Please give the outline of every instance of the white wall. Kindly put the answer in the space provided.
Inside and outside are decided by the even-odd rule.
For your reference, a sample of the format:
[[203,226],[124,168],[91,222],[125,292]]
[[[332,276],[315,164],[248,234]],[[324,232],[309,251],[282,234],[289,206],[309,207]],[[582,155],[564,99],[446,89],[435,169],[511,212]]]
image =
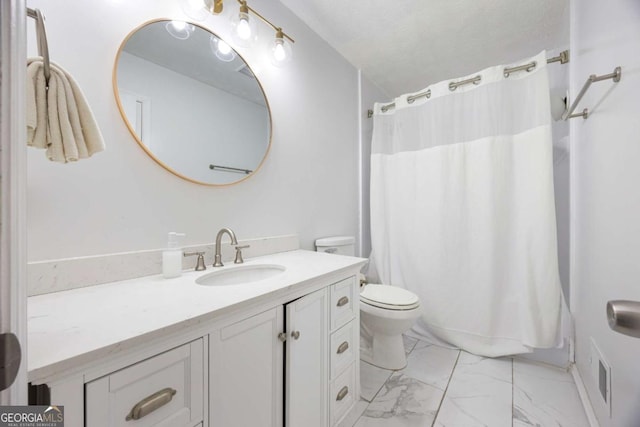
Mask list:
[[[232,227],[241,238],[300,233],[301,247],[312,249],[314,238],[337,234],[358,235],[358,181],[357,158],[359,138],[356,113],[358,106],[357,70],[278,2],[271,0],[254,0],[251,5],[295,38],[294,59],[285,69],[275,68],[269,63],[266,44],[274,37],[273,31],[260,24],[259,43],[255,49],[238,49],[262,83],[271,107],[273,123],[273,141],[268,159],[256,175],[239,184],[220,188],[201,186],[182,180],[166,171],[147,156],[130,135],[116,106],[111,83],[113,63],[121,42],[132,29],[147,20],[162,17],[185,19],[178,0],[140,0],[133,2],[121,0],[62,0],[58,1],[32,0],[28,5],[41,8],[45,15],[52,59],[70,72],[85,92],[106,140],[107,150],[77,164],[60,165],[48,162],[41,151],[28,149],[28,241],[30,261],[158,248],[164,246],[167,231],[187,232],[186,244],[210,243],[220,227]],[[225,2],[226,13],[203,23],[224,38],[229,39],[229,13],[237,10],[234,2]],[[35,53],[35,40],[30,33],[30,54]]]
[[[579,108],[589,107],[593,114],[587,119],[571,119],[572,164],[572,311],[575,317],[576,339],[576,362],[589,394],[595,411],[602,426],[637,427],[640,423],[640,340],[615,333],[608,328],[605,311],[606,301],[613,299],[640,300],[640,25],[640,3],[636,0],[620,0],[605,2],[597,0],[573,0],[571,7],[571,90],[575,97],[589,74],[610,74],[617,65],[622,66],[622,80],[616,85],[611,80],[594,83]],[[611,419],[597,390],[589,365],[589,341],[592,336],[612,368],[612,415]]]
[[[269,118],[266,106],[258,104],[123,51],[120,56],[118,67],[118,83],[120,94],[124,90],[145,98],[150,104],[148,116],[142,120],[150,122],[150,135],[146,135],[144,142],[158,159],[179,173],[201,182],[221,184],[237,181],[244,178],[244,174],[211,170],[208,165],[213,164],[253,170],[257,169],[268,148],[269,140]],[[253,82],[257,91],[261,91],[258,84]]]

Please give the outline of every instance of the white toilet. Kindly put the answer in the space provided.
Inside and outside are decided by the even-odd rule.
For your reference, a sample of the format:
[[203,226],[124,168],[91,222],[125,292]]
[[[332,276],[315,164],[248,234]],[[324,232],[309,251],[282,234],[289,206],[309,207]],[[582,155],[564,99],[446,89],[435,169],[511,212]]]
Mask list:
[[[402,337],[403,333],[409,330],[420,314],[420,305],[419,298],[410,291],[394,286],[375,284],[368,284],[361,289],[360,298],[360,318],[361,322],[360,335],[360,359],[382,368],[395,370],[404,368],[407,363]],[[317,251],[350,256],[354,256],[354,238],[350,236],[338,236],[319,239],[315,241]]]

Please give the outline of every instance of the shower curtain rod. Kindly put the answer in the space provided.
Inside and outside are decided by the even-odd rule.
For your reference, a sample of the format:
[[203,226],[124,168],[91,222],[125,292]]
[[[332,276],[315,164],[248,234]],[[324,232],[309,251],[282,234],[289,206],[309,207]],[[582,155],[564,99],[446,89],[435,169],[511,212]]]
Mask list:
[[[536,61],[531,61],[533,62],[513,67],[508,67],[504,68],[503,75],[507,78],[513,73],[520,71],[524,71],[531,72],[537,65]],[[460,86],[468,84],[473,84],[477,85],[481,80],[481,75],[476,76],[462,81],[452,81],[448,84],[451,91],[455,91]],[[569,50],[562,51],[558,56],[547,59],[547,63],[561,62],[559,64],[565,64],[569,62]],[[407,102],[411,103],[417,99],[423,97],[430,98],[431,94],[431,90],[429,88],[427,91],[412,95],[407,96]],[[381,106],[381,111],[385,112],[392,108],[395,108],[395,102]],[[370,119],[373,115],[373,110],[369,109],[366,116]]]

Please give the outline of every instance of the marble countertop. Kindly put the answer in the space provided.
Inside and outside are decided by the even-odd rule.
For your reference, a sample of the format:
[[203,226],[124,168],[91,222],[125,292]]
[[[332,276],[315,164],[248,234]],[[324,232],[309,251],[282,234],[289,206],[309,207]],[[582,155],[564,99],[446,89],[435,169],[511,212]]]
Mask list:
[[32,382],[58,374],[79,365],[137,346],[146,342],[214,319],[261,302],[266,302],[292,292],[298,287],[329,274],[362,266],[366,263],[366,259],[299,250],[246,259],[244,265],[261,264],[279,264],[287,267],[283,273],[271,278],[249,284],[225,286],[204,286],[194,283],[198,277],[216,271],[237,267],[230,263],[225,267],[198,272],[190,271],[175,279],[164,279],[161,274],[37,296],[28,298],[28,374]]

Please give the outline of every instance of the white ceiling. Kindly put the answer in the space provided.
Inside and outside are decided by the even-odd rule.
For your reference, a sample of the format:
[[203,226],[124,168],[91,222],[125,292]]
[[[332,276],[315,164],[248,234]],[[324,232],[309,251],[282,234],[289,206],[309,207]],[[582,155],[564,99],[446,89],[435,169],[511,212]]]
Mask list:
[[489,66],[513,62],[534,55],[543,49],[566,48],[569,42],[569,0],[303,0],[280,0],[286,6],[355,66],[390,98],[417,91],[433,83],[466,75]]

